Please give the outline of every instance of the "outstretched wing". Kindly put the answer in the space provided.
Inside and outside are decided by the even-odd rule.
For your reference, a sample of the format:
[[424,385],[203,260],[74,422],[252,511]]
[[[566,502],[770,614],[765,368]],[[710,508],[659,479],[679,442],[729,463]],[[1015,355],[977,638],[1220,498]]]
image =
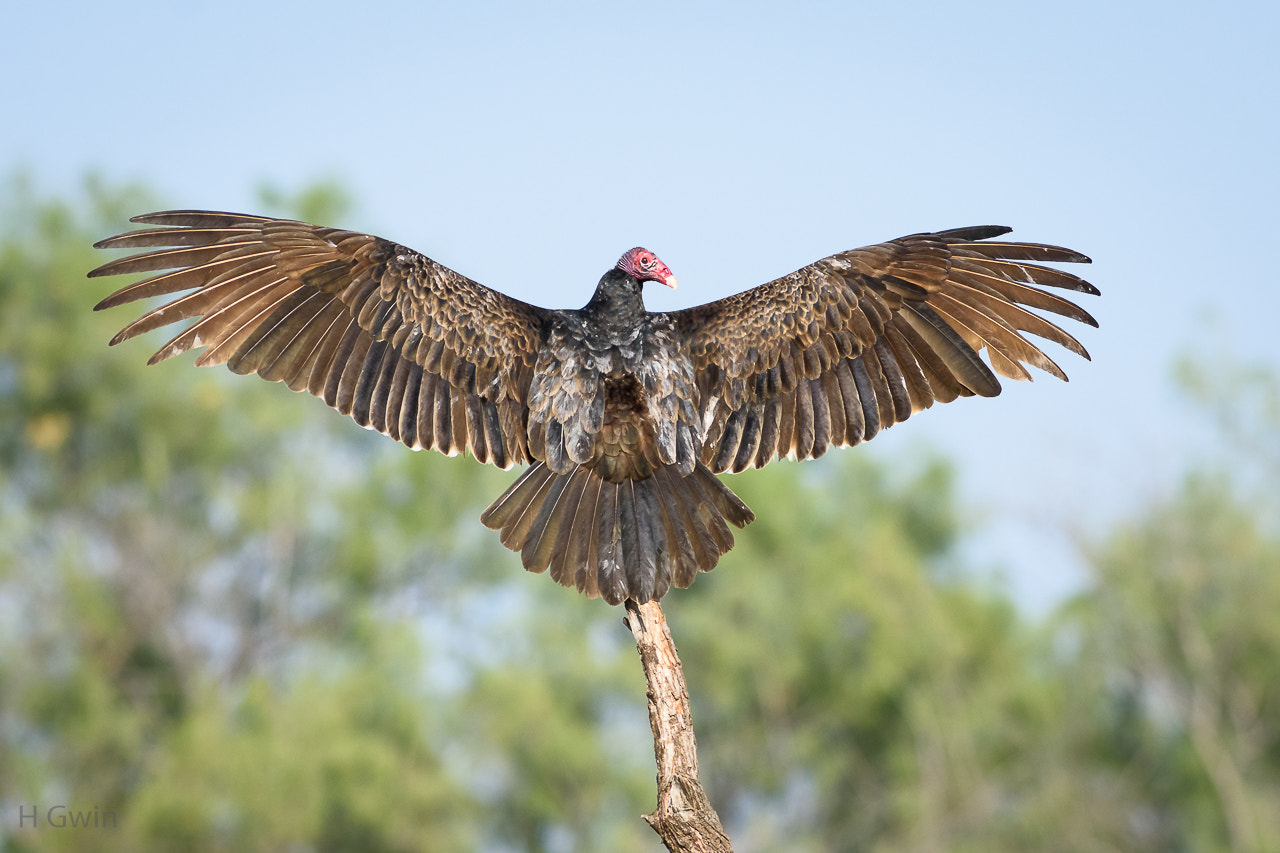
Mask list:
[[220,212],[170,211],[136,217],[131,221],[153,226],[98,242],[97,248],[146,248],[150,251],[112,261],[88,273],[91,277],[140,272],[160,272],[112,294],[96,306],[98,310],[141,299],[190,291],[149,311],[118,334],[110,344],[183,320],[199,318],[162,347],[149,361],[153,364],[195,347],[205,347],[197,365],[227,364],[235,373],[252,373],[313,394],[362,425],[382,432],[414,448],[432,448],[451,455],[468,450],[479,460],[505,468],[528,461],[526,395],[547,312],[480,285],[418,253],[378,237],[287,220]]
[[[802,459],[821,456],[830,446],[853,445],[933,404],[971,395],[996,396],[1001,390],[996,375],[1030,380],[1027,364],[1066,380],[1060,368],[1020,332],[1030,332],[1088,359],[1088,353],[1074,337],[1022,306],[1043,310],[1096,326],[1096,321],[1077,305],[1039,288],[1048,286],[1097,295],[1097,289],[1075,275],[1033,262],[1089,263],[1087,256],[1057,246],[993,241],[1011,229],[989,225],[912,236],[834,255],[757,288],[672,315],[683,335],[699,378],[701,413],[706,430],[702,460],[716,472],[759,467],[778,457]],[[977,354],[985,348],[990,367]]]

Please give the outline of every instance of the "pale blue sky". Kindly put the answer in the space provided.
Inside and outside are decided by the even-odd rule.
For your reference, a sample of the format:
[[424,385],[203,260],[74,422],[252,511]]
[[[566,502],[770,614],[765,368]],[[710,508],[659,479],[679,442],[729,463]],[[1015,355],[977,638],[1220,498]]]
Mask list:
[[[353,192],[358,208],[339,225],[373,231],[412,246],[491,286],[547,306],[578,306],[621,252],[640,243],[656,251],[681,278],[679,291],[650,293],[651,309],[681,308],[752,286],[830,253],[915,231],[988,223],[1014,225],[1014,238],[1065,244],[1095,258],[1087,273],[1104,295],[1085,303],[1103,328],[1077,330],[1094,362],[1051,351],[1073,380],[1013,384],[995,401],[967,401],[930,411],[853,452],[901,454],[932,444],[958,460],[964,496],[987,523],[974,555],[1004,565],[1022,599],[1037,607],[1079,578],[1057,519],[1083,517],[1093,524],[1165,490],[1198,450],[1168,376],[1179,352],[1280,364],[1274,326],[1280,301],[1273,256],[1280,171],[1280,6],[1274,3],[1030,2],[861,4],[655,3],[432,4],[424,3],[228,3],[9,4],[0,38],[0,170],[27,166],[46,190],[70,188],[90,169],[113,181],[142,179],[173,206],[252,210],[262,181],[293,190],[319,177],[335,177]],[[86,309],[111,285],[86,282]]]

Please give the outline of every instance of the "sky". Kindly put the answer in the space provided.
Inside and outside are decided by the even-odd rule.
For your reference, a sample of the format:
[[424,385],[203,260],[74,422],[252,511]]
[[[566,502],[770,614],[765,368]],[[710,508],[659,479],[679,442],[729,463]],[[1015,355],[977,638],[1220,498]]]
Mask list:
[[[578,307],[622,251],[639,244],[656,251],[680,278],[679,290],[646,293],[651,310],[680,309],[754,286],[827,255],[909,233],[978,224],[1013,225],[1012,238],[1070,246],[1095,259],[1085,273],[1104,295],[1080,300],[1102,328],[1072,328],[1093,361],[1050,350],[1072,381],[1008,382],[1002,397],[935,407],[858,448],[904,464],[935,451],[955,459],[966,514],[977,531],[965,559],[999,569],[1019,601],[1040,611],[1079,586],[1085,576],[1073,543],[1169,491],[1203,452],[1203,430],[1171,380],[1174,360],[1186,356],[1212,369],[1235,361],[1280,366],[1275,324],[1280,297],[1273,255],[1280,173],[1280,5],[1270,3],[1073,2],[874,3],[469,3],[164,3],[10,3],[0,37],[0,174],[26,169],[47,192],[72,192],[86,174],[149,185],[166,206],[256,211],[264,183],[290,192],[329,178],[349,189],[356,206],[339,226],[376,233],[411,246],[487,285],[547,307]],[[115,286],[86,282],[86,308]]]

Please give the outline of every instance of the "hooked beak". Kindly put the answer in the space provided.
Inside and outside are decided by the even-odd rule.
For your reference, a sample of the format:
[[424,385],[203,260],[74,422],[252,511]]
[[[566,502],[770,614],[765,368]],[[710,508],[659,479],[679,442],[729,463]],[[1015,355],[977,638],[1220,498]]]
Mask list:
[[674,290],[678,285],[677,277],[663,263],[658,273],[661,283]]

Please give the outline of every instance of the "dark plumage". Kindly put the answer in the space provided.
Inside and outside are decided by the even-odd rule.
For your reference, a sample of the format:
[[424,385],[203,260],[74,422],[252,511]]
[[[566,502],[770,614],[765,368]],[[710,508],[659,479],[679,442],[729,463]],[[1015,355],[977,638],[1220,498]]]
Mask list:
[[938,401],[999,394],[998,375],[1028,380],[1027,364],[1066,380],[1065,374],[1020,332],[1028,332],[1088,358],[1083,346],[1023,305],[1097,326],[1091,315],[1042,286],[1098,294],[1092,284],[1039,262],[1088,263],[1085,256],[1060,247],[997,241],[1009,228],[979,227],[916,235],[834,255],[759,287],[695,308],[663,314],[644,311],[641,288],[648,280],[675,286],[675,277],[650,251],[634,248],[602,277],[589,303],[580,310],[547,310],[507,297],[402,246],[373,236],[262,216],[174,210],[134,218],[150,227],[102,241],[97,247],[148,249],[97,268],[89,276],[158,272],[105,298],[96,308],[189,291],[151,310],[119,333],[111,344],[181,320],[197,319],[152,356],[151,364],[196,347],[206,347],[196,364],[221,364],[315,394],[343,413],[416,449],[463,452],[502,468],[534,463],[481,517],[530,569],[614,604],[660,598],[672,584],[685,588],[734,544],[729,525],[743,527],[755,516],[714,474],[762,466],[776,458],[818,458],[830,447],[856,444]]

